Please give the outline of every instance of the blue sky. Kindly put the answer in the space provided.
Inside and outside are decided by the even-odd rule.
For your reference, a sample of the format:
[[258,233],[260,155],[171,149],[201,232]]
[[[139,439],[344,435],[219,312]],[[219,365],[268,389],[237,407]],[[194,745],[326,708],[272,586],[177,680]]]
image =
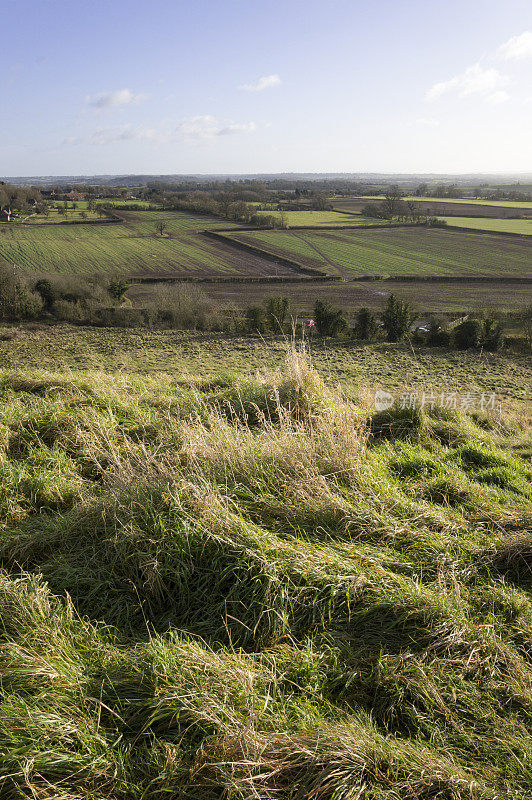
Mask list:
[[0,0],[4,63],[0,85],[0,175],[139,173],[216,173],[306,171],[443,172],[532,172],[532,0],[284,0],[193,0],[16,0]]

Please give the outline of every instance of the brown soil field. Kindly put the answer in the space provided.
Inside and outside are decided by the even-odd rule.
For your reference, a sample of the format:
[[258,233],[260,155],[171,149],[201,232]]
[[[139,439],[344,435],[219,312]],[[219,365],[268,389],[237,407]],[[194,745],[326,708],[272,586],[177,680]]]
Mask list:
[[[442,313],[467,312],[474,309],[493,306],[504,312],[515,312],[526,306],[530,301],[532,288],[529,283],[489,282],[456,283],[444,281],[424,281],[414,282],[392,281],[345,282],[341,281],[315,281],[302,279],[288,283],[246,283],[230,282],[202,284],[202,290],[220,304],[232,304],[238,307],[259,303],[271,295],[278,294],[290,297],[294,313],[304,315],[311,314],[316,299],[328,300],[336,306],[344,309],[349,314],[353,314],[362,306],[367,306],[375,310],[380,309],[391,292],[412,304],[417,313]],[[141,306],[153,290],[149,284],[131,286],[127,296],[137,305]]]
[[[430,216],[457,216],[478,217],[511,218],[519,217],[526,218],[532,218],[532,209],[506,206],[494,206],[469,203],[463,203],[427,200],[409,200],[420,212]],[[332,208],[336,210],[357,213],[361,211],[365,205],[378,204],[382,201],[353,198],[332,200]]]

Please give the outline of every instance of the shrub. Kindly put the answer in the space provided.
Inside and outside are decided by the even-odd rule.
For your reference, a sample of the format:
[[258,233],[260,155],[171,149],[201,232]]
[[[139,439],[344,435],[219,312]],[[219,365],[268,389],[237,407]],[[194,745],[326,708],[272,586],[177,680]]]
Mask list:
[[403,338],[408,331],[412,315],[409,305],[403,301],[399,300],[394,294],[391,294],[386,303],[383,315],[383,325],[389,342],[396,342]]
[[246,310],[247,331],[254,333],[264,333],[266,330],[266,314],[264,308],[261,306],[255,305],[257,306],[249,306]]
[[34,291],[38,293],[41,297],[45,310],[50,311],[54,303],[58,299],[57,291],[49,280],[45,279],[39,279],[34,286]]
[[334,309],[332,305],[327,301],[317,300],[314,307],[314,318],[318,333],[322,336],[337,336],[347,329],[347,322],[343,310]]
[[127,281],[119,278],[113,278],[110,282],[107,288],[110,296],[117,302],[121,302],[130,285]]
[[484,349],[493,352],[497,351],[501,346],[503,342],[503,330],[500,322],[495,316],[487,316],[482,321],[482,326],[480,343]]
[[374,314],[366,307],[362,307],[358,312],[355,327],[355,334],[358,339],[365,340],[370,340],[376,337],[377,327]]
[[450,333],[445,329],[442,321],[433,317],[430,321],[426,341],[429,346],[437,347],[448,346],[450,342]]
[[452,336],[452,341],[455,348],[460,349],[466,349],[479,347],[482,333],[481,323],[477,320],[473,319],[464,321],[454,328]]
[[164,283],[152,288],[149,299],[145,303],[146,308],[156,314],[159,320],[172,327],[188,329],[205,329],[208,316],[213,313],[214,305],[211,300],[200,287],[189,283]]
[[266,299],[265,304],[266,319],[269,329],[276,333],[282,332],[288,316],[290,308],[290,299],[285,296],[272,296]]
[[0,318],[17,320],[22,319],[34,319],[42,313],[43,306],[42,297],[36,292],[30,290],[22,277],[18,276],[16,272],[6,265],[0,265]]

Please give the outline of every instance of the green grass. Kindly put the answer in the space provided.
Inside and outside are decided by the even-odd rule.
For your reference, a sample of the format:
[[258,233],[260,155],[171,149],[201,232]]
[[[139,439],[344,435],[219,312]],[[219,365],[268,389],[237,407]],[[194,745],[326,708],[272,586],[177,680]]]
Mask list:
[[234,237],[241,241],[257,244],[273,254],[293,258],[305,264],[325,269],[329,274],[348,276],[366,275],[473,276],[502,277],[527,275],[530,271],[531,251],[529,242],[488,234],[484,235],[422,227],[353,231],[294,232],[288,231],[273,231],[236,233]]
[[[65,370],[100,370],[106,372],[116,369],[134,374],[202,375],[210,379],[219,373],[222,365],[227,372],[238,374],[282,367],[286,351],[286,341],[281,338],[248,337],[196,332],[109,329],[56,325],[52,327],[28,325],[0,330],[15,331],[15,338],[9,341],[0,340],[0,368],[24,369],[30,363],[52,371],[59,362]],[[381,344],[366,345],[353,342],[342,344],[316,339],[312,344],[313,363],[322,377],[333,386],[338,382],[358,394],[366,387],[372,391],[378,388],[387,388],[398,392],[405,387],[418,390],[496,392],[505,410],[514,403],[525,404],[532,396],[532,367],[529,356],[519,354],[463,352],[424,348],[413,348],[407,344]]]
[[453,217],[439,217],[446,221],[449,226],[457,227],[470,228],[495,232],[501,232],[514,233],[522,235],[532,235],[532,220],[513,220],[507,219],[485,218]]
[[420,412],[406,416],[393,411],[387,422],[402,420],[401,438],[376,435],[381,424],[370,409],[324,382],[300,355],[291,353],[281,372],[233,375],[176,377],[119,373],[45,373],[34,370],[0,372],[0,796],[62,800],[160,800],[246,800],[529,800],[532,775],[532,676],[529,653],[532,630],[530,587],[531,462],[525,458],[528,430],[519,419]]
[[[95,225],[52,226],[6,225],[0,227],[0,258],[28,272],[95,275],[96,274],[172,275],[184,277],[225,276],[239,276],[253,274],[271,274],[271,264],[253,256],[245,256],[239,251],[201,236],[198,231],[220,227],[237,227],[219,220],[176,212],[120,212],[124,222]],[[156,235],[155,224],[163,220],[167,225],[167,234],[163,236]]]
[[[333,211],[309,211],[285,211],[287,223],[289,228],[295,228],[303,226],[337,226],[368,225],[383,224],[383,221],[364,217],[359,214]],[[280,217],[278,212],[259,211],[258,214]]]
[[[95,211],[91,211],[82,209],[72,210],[70,207],[66,214],[60,214],[52,209],[48,215],[41,214],[29,215],[20,222],[25,225],[32,224],[39,224],[62,223],[76,221],[76,222],[91,221],[101,221],[102,217]],[[2,223],[2,227],[9,227],[7,223]],[[86,220],[80,215],[85,212]],[[20,220],[15,220],[14,224],[18,224]]]

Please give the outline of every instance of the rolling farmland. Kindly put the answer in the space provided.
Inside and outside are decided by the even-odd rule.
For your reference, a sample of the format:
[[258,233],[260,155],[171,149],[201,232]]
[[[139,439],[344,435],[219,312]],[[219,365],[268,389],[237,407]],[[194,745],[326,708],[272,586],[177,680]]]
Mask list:
[[[44,274],[73,274],[90,275],[118,273],[141,277],[165,277],[172,276],[188,278],[290,275],[292,270],[273,264],[267,259],[245,253],[228,243],[212,241],[198,232],[204,229],[232,226],[218,220],[174,212],[144,212],[121,212],[123,223],[110,223],[79,225],[0,225],[0,260],[28,272]],[[166,222],[167,232],[163,237],[155,234],[155,223]]]
[[532,261],[532,248],[527,240],[488,234],[479,234],[434,228],[412,227],[356,231],[303,231],[298,233],[287,231],[235,232],[230,238],[260,247],[274,256],[292,258],[307,266],[322,269],[333,275],[350,278],[368,275],[389,276],[411,276],[486,277],[495,278],[522,277],[530,273]]

